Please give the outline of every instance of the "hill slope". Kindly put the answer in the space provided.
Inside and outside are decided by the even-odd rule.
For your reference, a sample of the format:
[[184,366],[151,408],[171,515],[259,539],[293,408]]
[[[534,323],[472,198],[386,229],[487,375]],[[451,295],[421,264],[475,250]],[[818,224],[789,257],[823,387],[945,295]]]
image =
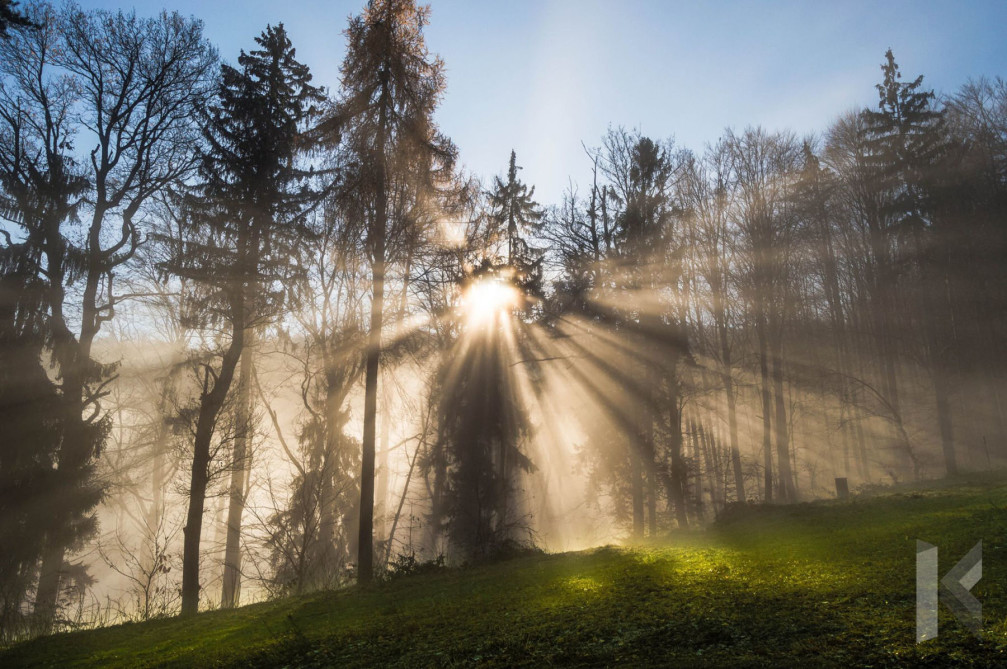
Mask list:
[[[22,644],[0,654],[0,666],[402,666],[663,666],[920,665],[1007,666],[1007,484],[1001,477],[862,499],[744,510],[706,532],[674,538],[664,545],[524,557],[492,565],[402,578],[367,589],[324,594],[202,614],[191,620],[166,620],[63,635]],[[983,539],[983,578],[973,590],[984,605],[985,641],[976,640],[941,606],[939,639],[915,645],[915,542],[918,538],[939,546],[941,576],[978,540]]]

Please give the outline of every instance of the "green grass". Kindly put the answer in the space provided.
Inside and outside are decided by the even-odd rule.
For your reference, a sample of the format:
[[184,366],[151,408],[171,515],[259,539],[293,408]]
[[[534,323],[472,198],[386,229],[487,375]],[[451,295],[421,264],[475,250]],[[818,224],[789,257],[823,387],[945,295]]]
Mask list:
[[[316,595],[203,614],[188,620],[166,620],[56,636],[17,645],[0,655],[0,666],[342,666],[689,666],[1007,666],[1007,481],[1000,475],[850,501],[748,509],[707,531],[671,537],[666,544],[525,557],[486,566],[407,577],[366,589]],[[976,640],[941,606],[939,639],[915,645],[915,542],[918,538],[939,546],[942,576],[976,541],[983,539],[983,578],[973,591],[983,603],[984,641]]]

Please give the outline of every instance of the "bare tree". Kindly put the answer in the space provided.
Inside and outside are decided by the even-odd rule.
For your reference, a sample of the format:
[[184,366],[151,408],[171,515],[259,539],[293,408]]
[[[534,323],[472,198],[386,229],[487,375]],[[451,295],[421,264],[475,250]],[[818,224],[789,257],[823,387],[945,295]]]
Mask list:
[[[93,343],[103,324],[112,318],[120,298],[115,291],[116,272],[133,256],[141,241],[138,219],[152,196],[190,172],[193,166],[193,109],[204,101],[215,52],[202,38],[200,22],[166,13],[155,19],[103,12],[85,12],[71,4],[59,13],[44,5],[30,7],[29,19],[40,27],[20,29],[4,49],[5,77],[2,118],[17,138],[2,162],[4,189],[23,214],[20,223],[46,260],[39,267],[48,287],[42,304],[47,311],[52,357],[61,382],[63,429],[57,467],[68,489],[78,491],[79,504],[61,515],[62,530],[52,531],[42,563],[35,608],[40,615],[53,617],[65,552],[87,534],[88,515],[100,493],[90,475],[109,423],[100,405],[113,373],[113,366],[98,363],[92,356]],[[81,235],[69,232],[73,214],[84,220]]]

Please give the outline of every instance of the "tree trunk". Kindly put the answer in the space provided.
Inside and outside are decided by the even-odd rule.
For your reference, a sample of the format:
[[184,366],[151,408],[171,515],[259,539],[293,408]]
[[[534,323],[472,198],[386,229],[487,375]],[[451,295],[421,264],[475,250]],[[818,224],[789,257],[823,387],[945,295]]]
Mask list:
[[692,459],[695,464],[695,477],[696,481],[695,486],[696,510],[695,519],[701,526],[704,520],[703,479],[700,463],[702,462],[702,457],[697,424],[694,419],[690,419],[688,424],[692,449]]
[[779,489],[781,499],[792,502],[796,500],[796,494],[791,466],[789,436],[785,396],[784,392],[782,355],[779,351],[780,345],[777,341],[773,357],[773,383],[775,399],[775,431],[777,450],[777,458],[779,473]]
[[764,317],[760,316],[756,323],[759,346],[760,381],[763,428],[764,484],[764,502],[771,502],[773,497],[773,470],[771,432],[771,400],[767,343],[766,338]]
[[387,515],[388,517],[387,502],[389,479],[388,465],[389,457],[390,424],[388,388],[386,383],[383,383],[381,389],[381,404],[379,448],[378,455],[376,499],[375,503],[377,522],[376,533],[380,540],[386,539]]
[[243,349],[244,327],[236,324],[232,331],[232,341],[224,356],[219,374],[211,389],[207,387],[210,379],[205,378],[193,447],[193,458],[186,526],[182,529],[184,534],[181,615],[186,616],[195,614],[198,610],[200,586],[199,581],[200,546],[202,520],[209,477],[210,447],[218,416],[229,389]]
[[652,429],[648,439],[648,446],[645,452],[647,454],[646,471],[646,484],[647,506],[648,528],[649,536],[653,538],[657,533],[657,473],[654,452]]
[[727,400],[729,431],[732,467],[735,484],[736,500],[740,502],[746,501],[744,486],[744,477],[740,453],[738,427],[736,401],[734,385],[729,370],[722,376]]
[[[373,265],[373,289],[370,322],[370,332],[365,364],[365,390],[360,489],[361,493],[358,544],[358,582],[362,584],[370,582],[373,577],[373,517],[374,509],[376,416],[384,289],[384,261],[375,261]],[[379,210],[383,213],[384,207],[379,205]]]
[[633,538],[639,540],[643,538],[645,525],[644,512],[644,500],[642,450],[643,446],[640,437],[630,438],[629,452],[631,463],[631,487],[633,522]]
[[233,608],[240,602],[241,557],[241,520],[245,504],[246,482],[251,460],[250,445],[252,413],[251,380],[253,361],[253,333],[246,329],[245,336],[246,344],[241,356],[236,403],[236,430],[230,476],[228,513],[222,586],[221,608]]
[[[388,82],[389,72],[383,71],[379,103],[379,116],[374,151],[376,165],[375,186],[375,212],[368,240],[372,257],[372,298],[370,308],[370,324],[365,362],[365,386],[360,489],[357,578],[360,584],[369,583],[373,578],[373,535],[375,450],[377,400],[383,317],[386,262],[387,206],[387,177],[386,148],[388,117],[388,108],[391,103]],[[391,4],[388,4],[389,24],[391,23]]]
[[945,361],[937,354],[934,364],[933,378],[938,422],[946,471],[947,476],[954,476],[958,474],[958,468],[956,460],[952,418],[949,397],[949,388],[948,375]]
[[336,520],[335,495],[333,483],[333,470],[341,427],[339,417],[340,397],[330,381],[326,388],[324,440],[321,445],[322,451],[318,458],[320,482],[319,499],[319,542],[322,548],[321,554],[326,562],[324,566],[326,578],[331,578],[331,569],[336,562],[331,559],[334,553]]
[[682,454],[683,441],[682,436],[681,413],[676,400],[671,406],[670,430],[671,469],[669,479],[669,494],[674,505],[678,526],[683,529],[689,526],[683,483],[685,479],[685,464]]
[[704,463],[707,470],[707,477],[710,482],[711,499],[715,512],[719,511],[723,501],[720,481],[721,477],[720,464],[717,455],[717,446],[712,430],[706,427],[700,422],[698,426],[703,452]]

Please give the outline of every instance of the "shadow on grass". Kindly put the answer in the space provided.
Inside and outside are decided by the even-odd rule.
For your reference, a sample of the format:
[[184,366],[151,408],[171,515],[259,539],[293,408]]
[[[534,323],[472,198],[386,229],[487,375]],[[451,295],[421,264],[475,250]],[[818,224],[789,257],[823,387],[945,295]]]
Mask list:
[[[529,556],[464,570],[444,570],[373,586],[200,615],[194,619],[161,621],[56,637],[18,646],[0,657],[2,666],[62,666],[99,665],[364,667],[487,666],[1006,666],[1007,612],[1002,584],[1006,583],[1007,487],[964,486],[839,503],[819,503],[754,510],[747,518],[676,539],[677,544],[598,549],[574,554]],[[942,574],[980,538],[984,540],[984,575],[975,591],[985,606],[987,641],[977,642],[941,609],[941,638],[916,647],[914,640],[915,539],[939,545]]]

